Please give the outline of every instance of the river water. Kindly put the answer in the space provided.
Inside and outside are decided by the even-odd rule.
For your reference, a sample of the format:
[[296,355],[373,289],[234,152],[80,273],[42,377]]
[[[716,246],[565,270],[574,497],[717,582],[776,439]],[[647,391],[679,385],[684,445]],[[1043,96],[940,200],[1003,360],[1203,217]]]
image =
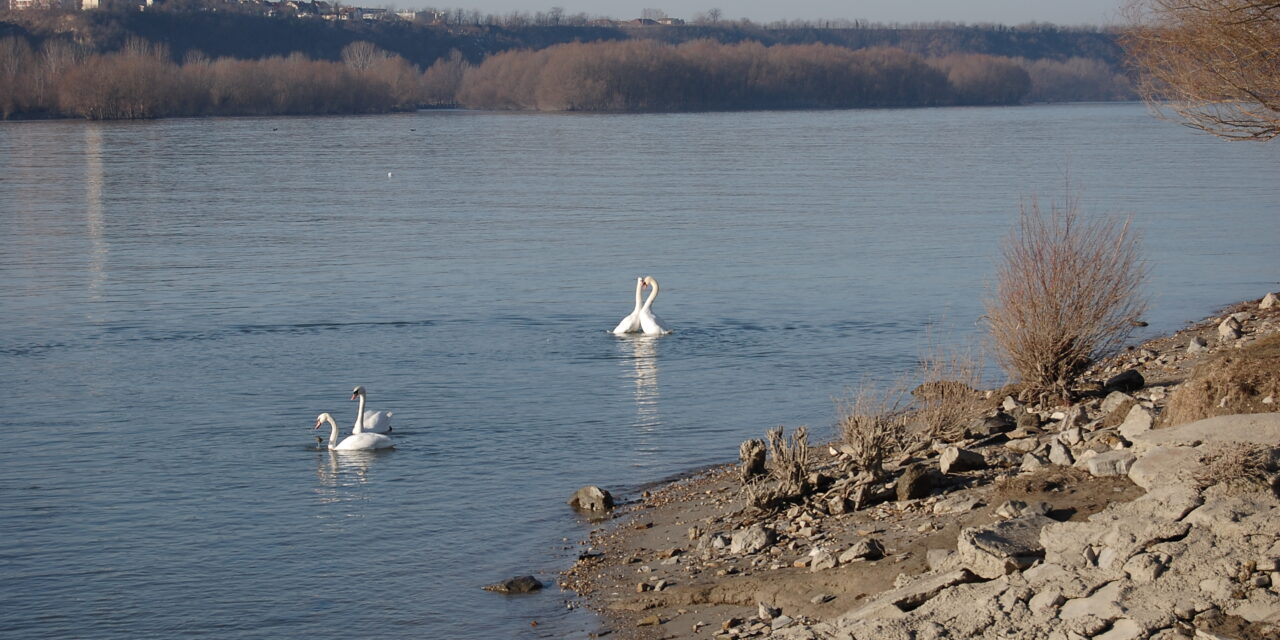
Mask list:
[[[552,584],[589,529],[564,504],[576,487],[594,482],[621,494],[689,468],[732,459],[740,441],[781,423],[830,434],[836,400],[860,382],[876,383],[911,372],[926,343],[953,345],[980,340],[981,301],[1021,200],[1077,194],[1086,213],[1132,216],[1150,263],[1151,333],[1172,330],[1229,302],[1277,290],[1280,146],[1225,143],[1152,118],[1137,104],[997,108],[656,115],[567,115],[437,112],[371,117],[202,119],[117,123],[61,122],[0,123],[0,419],[8,452],[0,471],[0,634],[7,637],[476,638],[584,637],[599,624],[554,587],[524,598],[481,592],[481,584],[528,572]],[[394,452],[338,455],[317,448],[311,425],[322,410],[351,425],[355,384],[367,386],[371,408],[394,410]],[[631,308],[635,277],[649,274],[663,285],[655,308],[677,332],[659,339],[620,339],[606,333]]]

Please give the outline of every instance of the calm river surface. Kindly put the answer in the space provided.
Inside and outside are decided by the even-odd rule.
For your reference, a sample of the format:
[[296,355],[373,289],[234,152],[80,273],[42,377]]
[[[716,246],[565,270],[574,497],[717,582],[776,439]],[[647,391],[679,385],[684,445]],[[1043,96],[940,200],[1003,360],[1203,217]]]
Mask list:
[[[34,122],[0,124],[0,424],[7,450],[0,476],[0,635],[15,638],[480,638],[583,637],[598,624],[555,588],[524,598],[481,592],[485,583],[528,572],[552,583],[588,530],[563,504],[576,487],[595,482],[622,494],[685,469],[734,458],[738,442],[780,423],[830,433],[836,399],[861,380],[885,380],[911,370],[926,341],[954,344],[974,340],[999,246],[1025,196],[1062,197],[1067,174],[1088,212],[1132,215],[1152,266],[1150,332],[1172,330],[1224,304],[1279,288],[1280,146],[1221,142],[1151,118],[1141,106],[1112,104],[978,109],[582,116],[437,112],[377,117],[171,120],[132,123]],[[322,410],[351,425],[353,385],[367,386],[371,407],[394,410],[396,450],[378,455],[337,455],[317,449],[311,425]],[[636,275],[660,279],[659,312],[677,331],[661,339],[620,339],[606,333],[631,307]]]

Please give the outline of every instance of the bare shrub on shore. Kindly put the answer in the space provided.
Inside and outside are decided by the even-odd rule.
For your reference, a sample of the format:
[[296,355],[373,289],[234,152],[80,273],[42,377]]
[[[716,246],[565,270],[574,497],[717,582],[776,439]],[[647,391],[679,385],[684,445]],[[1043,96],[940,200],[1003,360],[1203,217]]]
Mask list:
[[986,408],[985,398],[978,389],[981,384],[981,360],[970,350],[949,350],[934,347],[920,362],[920,371],[922,383],[913,390],[915,409],[912,414],[913,422],[919,424],[924,435],[932,439],[953,442],[963,437],[966,425],[981,415]]
[[851,400],[837,401],[838,425],[842,441],[851,457],[851,471],[862,475],[869,484],[884,478],[884,461],[903,446],[907,434],[905,409],[908,404],[903,385],[897,384],[885,390],[876,390],[867,385],[861,386]]
[[986,320],[994,354],[1004,369],[1036,395],[1068,398],[1070,387],[1093,362],[1118,351],[1147,307],[1140,290],[1148,271],[1139,256],[1138,238],[1127,222],[1101,218],[1086,221],[1079,216],[1078,199],[1069,195],[1062,204],[1054,203],[1045,212],[1034,197],[1020,208],[1019,221],[1003,247],[995,292],[986,302]]
[[1245,492],[1263,490],[1275,491],[1277,479],[1276,475],[1280,470],[1280,450],[1268,446],[1255,444],[1234,444],[1224,448],[1206,460],[1203,467],[1194,473],[1194,479],[1203,487],[1222,485],[1232,492]]

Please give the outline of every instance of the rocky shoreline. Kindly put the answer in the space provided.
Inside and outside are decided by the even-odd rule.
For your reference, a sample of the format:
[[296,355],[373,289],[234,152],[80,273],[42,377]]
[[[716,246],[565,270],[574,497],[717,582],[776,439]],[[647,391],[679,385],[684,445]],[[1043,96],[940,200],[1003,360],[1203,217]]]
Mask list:
[[[849,495],[851,479],[842,476],[849,453],[836,443],[811,449],[807,468],[815,491],[801,500],[770,512],[750,507],[736,465],[714,468],[648,492],[616,510],[612,521],[591,533],[578,562],[559,581],[602,615],[607,626],[592,635],[625,638],[857,638],[1031,638],[1124,640],[1142,638],[1278,638],[1280,633],[1280,508],[1272,482],[1280,454],[1280,413],[1274,413],[1276,375],[1234,356],[1261,351],[1265,364],[1280,359],[1280,304],[1270,297],[1233,306],[1182,331],[1146,342],[1094,368],[1097,392],[1069,406],[1041,406],[998,391],[986,392],[994,407],[955,441],[930,443],[886,463],[887,477],[861,509]],[[1162,428],[1193,384],[1222,396],[1213,412],[1230,414]],[[1209,372],[1233,367],[1263,371],[1264,385],[1250,379],[1243,395],[1200,381]]]

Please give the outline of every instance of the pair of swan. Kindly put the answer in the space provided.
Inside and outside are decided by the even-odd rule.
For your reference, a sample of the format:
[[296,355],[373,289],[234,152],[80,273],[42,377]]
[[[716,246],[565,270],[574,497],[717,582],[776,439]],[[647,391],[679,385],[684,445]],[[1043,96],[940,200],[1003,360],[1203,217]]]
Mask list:
[[[611,331],[616,335],[624,335],[630,333],[641,333],[652,336],[667,334],[671,332],[653,312],[652,308],[659,292],[658,282],[651,276],[637,277],[635,293],[635,306],[632,312],[621,320],[619,324]],[[652,291],[642,304],[642,290],[647,287],[651,287]]]
[[340,432],[337,424],[328,412],[318,415],[314,429],[319,429],[326,421],[331,427],[328,445],[329,450],[370,450],[392,448],[394,443],[386,434],[392,430],[389,422],[393,412],[385,411],[365,411],[366,393],[363,386],[357,386],[353,391],[351,400],[359,399],[357,416],[351,435],[339,441]]

